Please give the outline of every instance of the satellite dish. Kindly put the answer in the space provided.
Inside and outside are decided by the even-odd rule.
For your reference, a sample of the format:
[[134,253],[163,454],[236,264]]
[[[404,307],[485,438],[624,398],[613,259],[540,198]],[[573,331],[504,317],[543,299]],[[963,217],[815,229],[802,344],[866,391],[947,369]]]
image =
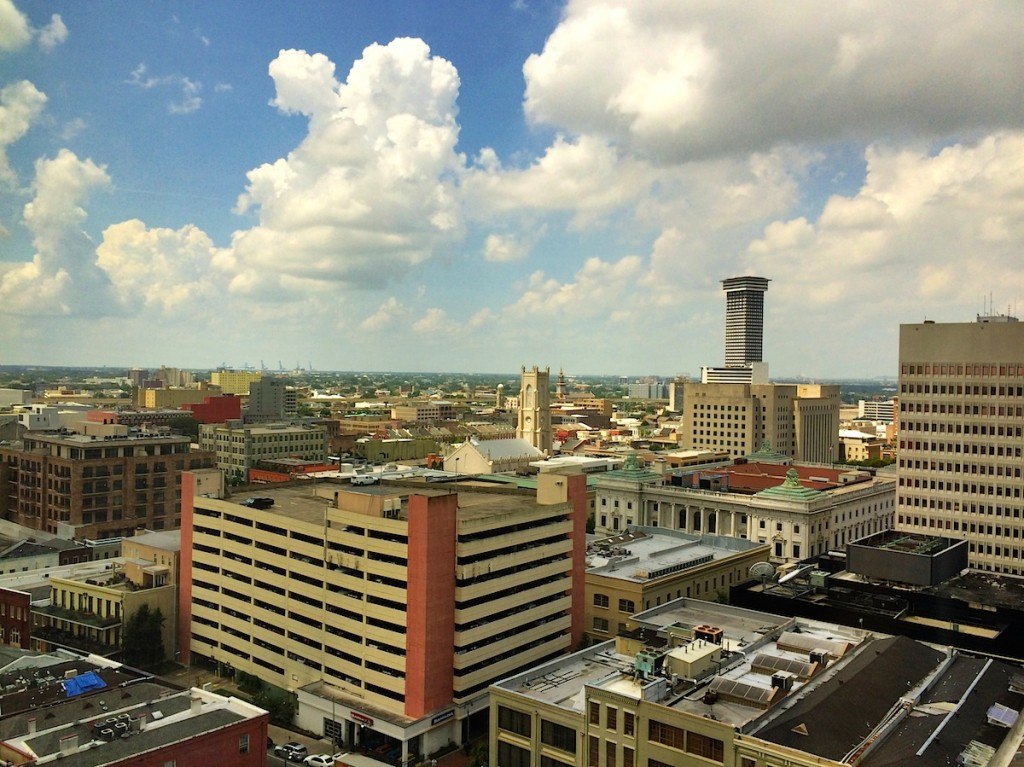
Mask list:
[[760,579],[764,581],[774,577],[776,573],[776,568],[772,563],[765,561],[754,563],[749,569],[748,574],[752,577]]

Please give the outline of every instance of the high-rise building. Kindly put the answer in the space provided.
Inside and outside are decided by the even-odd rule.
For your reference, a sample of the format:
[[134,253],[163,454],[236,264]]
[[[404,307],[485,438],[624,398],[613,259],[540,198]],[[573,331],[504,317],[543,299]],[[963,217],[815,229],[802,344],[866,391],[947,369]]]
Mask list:
[[287,386],[284,379],[265,377],[249,382],[249,398],[245,413],[245,421],[254,423],[272,421],[277,421],[296,414],[297,399],[295,390]]
[[259,498],[225,497],[220,472],[188,473],[183,497],[179,636],[183,651],[232,667],[298,694],[297,725],[349,748],[387,741],[396,746],[396,762],[406,764],[414,754],[430,754],[450,742],[461,743],[484,724],[488,688],[493,682],[568,652],[583,638],[584,555],[587,506],[585,477],[581,474],[539,474],[536,494],[525,491],[448,490],[435,487],[389,485],[353,488],[328,482],[265,490]]
[[551,425],[550,402],[550,368],[541,370],[535,365],[528,371],[523,365],[521,390],[519,396],[519,410],[516,437],[523,439],[545,453],[551,453],[553,434]]
[[763,324],[764,312],[764,294],[768,287],[769,279],[760,277],[744,276],[722,280],[723,289],[726,293],[726,326],[725,359],[726,366],[737,366],[762,361]]
[[223,369],[211,373],[211,383],[215,386],[219,386],[224,393],[242,395],[249,395],[249,383],[262,379],[262,371],[236,370]]
[[1024,573],[1024,479],[1021,472],[1024,449],[1024,325],[1008,317],[993,318],[979,317],[976,323],[930,323],[901,325],[900,344],[897,528],[901,530],[969,539],[971,565],[979,569],[1019,575]]
[[727,451],[734,459],[756,452],[765,441],[776,451],[802,462],[829,463],[839,458],[839,417],[840,391],[838,385],[744,384],[739,383],[701,384],[685,382],[682,386],[682,414],[680,434],[680,445],[690,448]]

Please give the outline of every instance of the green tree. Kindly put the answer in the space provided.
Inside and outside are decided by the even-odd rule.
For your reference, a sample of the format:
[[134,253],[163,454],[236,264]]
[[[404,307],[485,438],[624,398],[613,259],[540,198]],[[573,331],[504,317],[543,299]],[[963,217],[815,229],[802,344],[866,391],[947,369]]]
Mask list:
[[199,423],[194,417],[186,415],[173,417],[168,423],[169,427],[174,431],[190,437],[197,442],[199,436]]
[[160,609],[151,610],[145,603],[128,619],[124,627],[122,644],[123,658],[125,664],[145,669],[156,668],[165,660],[162,632],[165,619]]

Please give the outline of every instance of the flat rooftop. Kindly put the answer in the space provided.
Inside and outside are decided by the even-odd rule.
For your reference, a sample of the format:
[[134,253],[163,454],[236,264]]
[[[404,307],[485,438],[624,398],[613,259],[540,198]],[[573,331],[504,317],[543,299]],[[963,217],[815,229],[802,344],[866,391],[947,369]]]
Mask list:
[[[994,723],[993,718],[1013,720],[1024,705],[1024,676],[1018,666],[894,636],[800,618],[796,619],[695,600],[681,599],[632,617],[640,628],[628,634],[497,683],[498,688],[583,714],[588,687],[642,699],[694,716],[719,721],[745,734],[829,760],[842,761],[863,757],[863,764],[873,767],[913,762],[924,767],[946,767],[967,749],[996,749],[1009,737],[1018,748],[1023,733]],[[710,625],[723,631],[719,654],[701,678],[687,680],[667,672],[669,656],[697,658],[715,645],[693,637],[693,630]],[[665,657],[665,665],[643,672],[637,648],[648,655]],[[773,687],[772,674],[787,671],[790,689]],[[905,710],[910,716],[893,716]]]
[[587,543],[587,573],[639,583],[650,581],[694,567],[735,556],[766,545],[743,539],[723,536],[691,534],[664,528],[631,527],[624,533]]

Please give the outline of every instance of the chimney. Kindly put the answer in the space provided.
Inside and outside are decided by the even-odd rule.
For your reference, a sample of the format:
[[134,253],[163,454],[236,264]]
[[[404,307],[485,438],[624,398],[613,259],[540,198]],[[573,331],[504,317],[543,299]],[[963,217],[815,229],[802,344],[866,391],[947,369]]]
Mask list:
[[32,735],[36,733],[36,729],[37,721],[35,717],[32,717],[27,720],[28,735]]
[[59,740],[59,746],[61,755],[66,756],[76,752],[78,749],[78,734],[69,734],[71,735],[62,736]]
[[196,695],[191,698],[191,715],[198,715],[200,712],[202,704],[202,699]]
[[147,726],[147,717],[145,713],[141,713],[137,719],[139,731],[141,732],[146,730]]

